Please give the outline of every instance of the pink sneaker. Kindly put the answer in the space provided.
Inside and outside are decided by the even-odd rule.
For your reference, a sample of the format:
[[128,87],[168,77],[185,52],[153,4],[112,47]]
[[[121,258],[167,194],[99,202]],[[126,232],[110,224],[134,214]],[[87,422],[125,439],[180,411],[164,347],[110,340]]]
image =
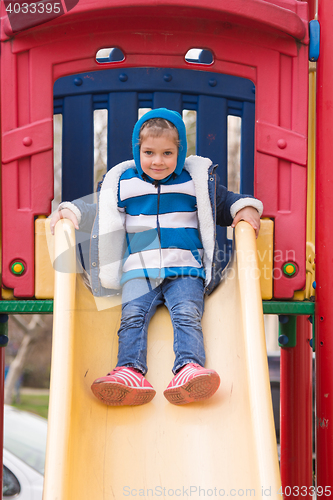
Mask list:
[[104,377],[99,378],[94,381],[91,387],[92,391],[97,398],[104,403],[111,406],[142,405],[150,402],[156,394],[156,392],[150,384],[139,371],[131,367],[117,367]]
[[220,384],[220,377],[214,370],[206,369],[197,364],[189,363],[182,368],[174,377],[164,392],[164,395],[169,402],[173,404],[180,405],[203,400],[210,398],[217,390]]

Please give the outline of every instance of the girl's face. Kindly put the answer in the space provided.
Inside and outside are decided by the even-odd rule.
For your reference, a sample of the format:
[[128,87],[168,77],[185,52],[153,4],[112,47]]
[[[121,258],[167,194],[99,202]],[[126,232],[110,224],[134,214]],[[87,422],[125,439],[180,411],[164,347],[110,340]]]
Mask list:
[[165,178],[175,171],[177,164],[178,148],[170,134],[163,134],[159,137],[155,137],[149,136],[142,141],[140,148],[140,157],[141,167],[144,173],[155,180],[161,180]]

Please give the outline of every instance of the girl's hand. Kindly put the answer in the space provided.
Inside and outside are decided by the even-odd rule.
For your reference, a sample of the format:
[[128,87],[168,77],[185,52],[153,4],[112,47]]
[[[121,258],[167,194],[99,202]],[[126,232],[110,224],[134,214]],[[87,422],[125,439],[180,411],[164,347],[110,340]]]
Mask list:
[[61,219],[67,219],[71,220],[74,225],[75,229],[79,229],[78,221],[76,216],[70,209],[66,208],[62,209],[62,210],[54,212],[51,219],[50,226],[51,232],[53,236],[54,234],[54,229],[57,222]]
[[259,233],[260,227],[260,217],[259,213],[254,207],[248,206],[238,211],[234,218],[233,222],[231,226],[232,227],[234,228],[239,221],[243,220],[247,222],[252,226],[255,231],[256,235],[256,239],[257,238]]

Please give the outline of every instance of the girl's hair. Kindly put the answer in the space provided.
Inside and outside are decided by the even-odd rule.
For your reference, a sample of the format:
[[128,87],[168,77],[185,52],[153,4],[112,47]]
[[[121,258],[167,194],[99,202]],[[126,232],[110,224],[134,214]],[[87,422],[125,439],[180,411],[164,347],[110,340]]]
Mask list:
[[159,137],[168,133],[179,149],[180,143],[178,131],[175,125],[169,121],[163,118],[152,118],[143,123],[139,133],[139,145],[141,146],[142,142],[149,137]]

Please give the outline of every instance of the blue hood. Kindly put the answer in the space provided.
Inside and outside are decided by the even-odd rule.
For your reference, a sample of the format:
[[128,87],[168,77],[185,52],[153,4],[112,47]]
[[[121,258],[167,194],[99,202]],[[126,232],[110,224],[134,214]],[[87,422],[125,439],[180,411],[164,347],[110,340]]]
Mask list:
[[139,135],[141,127],[147,120],[154,118],[162,118],[167,120],[174,124],[178,131],[180,144],[178,154],[177,165],[174,173],[178,175],[182,172],[186,156],[187,151],[186,128],[181,116],[179,113],[165,108],[158,108],[150,111],[143,115],[137,122],[134,128],[132,136],[132,143],[133,157],[140,176],[142,176],[143,173],[140,162],[140,158]]

